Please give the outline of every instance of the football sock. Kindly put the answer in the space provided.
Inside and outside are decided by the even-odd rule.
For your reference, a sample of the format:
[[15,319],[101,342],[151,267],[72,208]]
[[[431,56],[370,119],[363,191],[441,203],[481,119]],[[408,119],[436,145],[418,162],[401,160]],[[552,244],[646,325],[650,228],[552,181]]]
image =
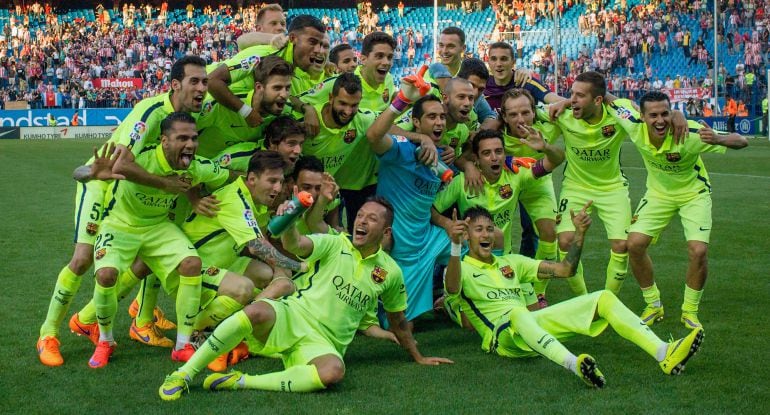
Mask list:
[[539,326],[530,312],[525,307],[514,307],[509,314],[510,318],[511,326],[518,335],[520,335],[527,345],[534,351],[544,356],[550,360],[560,365],[564,365],[566,359],[571,353],[552,335]]
[[213,360],[223,353],[230,351],[242,341],[244,337],[252,332],[252,325],[248,317],[243,311],[239,311],[221,322],[214,331],[202,345],[198,348],[196,352],[180,369],[192,378],[195,376]]
[[660,307],[662,305],[660,297],[660,292],[657,286],[654,282],[653,285],[645,288],[641,288],[644,299],[647,305],[656,307]]
[[620,291],[626,277],[628,268],[628,253],[617,253],[611,250],[607,270],[605,289],[610,290],[612,293],[617,295]]
[[259,375],[243,375],[239,382],[242,387],[249,389],[255,389],[271,391],[294,392],[310,392],[325,389],[325,385],[321,381],[316,366],[311,364],[306,365],[300,365],[291,367],[283,371]]
[[199,311],[202,278],[199,274],[198,276],[179,276],[179,286],[176,299],[176,311],[178,321],[176,350],[183,348],[185,344],[189,343],[195,320]]
[[117,303],[116,286],[108,287],[103,287],[96,280],[94,291],[93,300],[100,332],[100,341],[105,341],[114,342],[112,330],[113,323],[117,310]]
[[684,299],[682,307],[682,311],[684,312],[697,314],[699,308],[699,304],[704,290],[695,290],[685,285],[684,294]]
[[[572,291],[575,296],[583,295],[587,293],[586,287],[583,274],[583,268],[582,261],[579,261],[576,271],[575,275],[573,277],[565,278]],[[559,258],[563,258],[566,256],[567,252],[559,250]]]
[[639,317],[625,306],[614,294],[605,291],[600,295],[597,307],[597,314],[602,318],[607,321],[612,328],[622,337],[632,342],[641,348],[653,357],[657,357],[657,352],[661,346],[666,344],[646,325],[641,321]]
[[136,319],[136,324],[140,327],[145,325],[154,321],[154,310],[157,304],[158,295],[161,288],[161,284],[158,278],[153,274],[149,274],[144,280],[136,297],[139,309]]
[[[121,300],[140,282],[131,270],[129,269],[119,275],[117,284],[116,285],[116,291],[117,301]],[[96,310],[93,299],[78,312],[78,319],[85,324],[90,324],[96,322]]]
[[[538,244],[538,247],[536,252],[535,259],[552,261],[556,261],[557,257],[557,242],[546,242],[541,239]],[[550,280],[548,279],[533,282],[536,295],[537,294],[545,294],[546,289]]]
[[73,297],[77,292],[82,280],[81,276],[76,275],[68,266],[64,266],[58,275],[53,294],[50,301],[48,311],[44,322],[40,329],[40,337],[51,336],[58,336],[59,327],[67,313]]
[[194,326],[195,330],[202,330],[210,327],[212,328],[217,326],[223,320],[244,307],[242,304],[230,297],[225,295],[217,295],[205,309],[201,311],[196,320]]

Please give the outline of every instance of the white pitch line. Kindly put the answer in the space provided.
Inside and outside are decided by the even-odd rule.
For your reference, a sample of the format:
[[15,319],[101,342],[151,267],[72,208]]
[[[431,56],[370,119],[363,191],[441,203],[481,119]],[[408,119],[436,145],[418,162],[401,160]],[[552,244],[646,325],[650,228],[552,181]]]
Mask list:
[[[709,176],[726,176],[746,178],[761,179],[770,179],[770,176],[766,176],[750,175],[730,173],[724,173],[712,172],[708,171]],[[642,167],[630,167],[626,166],[626,167],[621,166],[621,169],[646,170],[646,168]]]

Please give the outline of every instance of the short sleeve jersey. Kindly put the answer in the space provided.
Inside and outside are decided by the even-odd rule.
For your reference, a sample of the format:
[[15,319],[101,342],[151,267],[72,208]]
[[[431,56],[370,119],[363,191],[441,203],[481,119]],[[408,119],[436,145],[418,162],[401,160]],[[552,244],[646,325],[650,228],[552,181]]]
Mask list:
[[[130,149],[135,156],[139,154],[145,146],[158,144],[160,137],[160,125],[162,120],[166,118],[169,114],[175,111],[171,102],[169,93],[164,93],[141,100],[129,113],[113,132],[109,142],[125,146]],[[92,156],[86,164],[90,164],[94,161]]]
[[252,196],[241,176],[233,182],[213,192],[214,196],[219,200],[219,210],[214,218],[193,213],[182,225],[182,229],[208,264],[226,268],[236,260],[248,241],[264,237],[260,228],[270,219],[267,207],[262,205],[256,205],[253,201]]
[[[340,168],[351,155],[358,146],[359,142],[364,142],[363,150],[371,151],[368,146],[368,142],[366,138],[366,131],[372,124],[376,117],[375,113],[367,110],[359,110],[348,125],[338,128],[332,128],[325,125],[321,114],[324,103],[314,106],[318,115],[320,126],[318,136],[304,142],[303,147],[303,154],[312,155],[320,159],[324,164],[324,171],[333,175],[342,188],[355,181],[355,177],[342,177],[337,173]],[[364,167],[359,164],[359,170],[356,174],[360,174]]]
[[[358,108],[369,110],[376,112],[381,112],[388,108],[390,102],[390,98],[396,89],[394,83],[393,76],[388,72],[383,83],[376,87],[370,86],[366,81],[361,74],[361,66],[357,66],[354,73],[361,79],[362,89],[362,98]],[[317,85],[300,95],[299,98],[304,102],[314,105],[328,102],[328,98],[332,92],[333,86],[338,76],[334,76],[323,80],[322,83]]]
[[482,347],[487,351],[491,340],[495,334],[494,330],[509,311],[516,307],[526,307],[524,292],[521,287],[521,283],[532,283],[538,281],[537,274],[539,266],[542,261],[515,254],[500,256],[493,256],[493,263],[486,263],[466,255],[462,261],[461,270],[460,292],[453,294],[449,294],[449,299],[459,300],[462,308],[473,326],[483,339]]
[[[127,180],[116,180],[112,185],[103,215],[105,221],[116,221],[131,226],[139,227],[150,226],[160,223],[168,219],[168,215],[176,201],[178,194],[164,191],[160,189],[135,183]],[[207,159],[195,156],[187,170],[175,170],[169,165],[161,145],[145,147],[136,158],[135,162],[149,173],[160,176],[167,176],[175,174],[188,178],[193,186],[202,183],[211,188],[217,188],[223,185],[229,178],[229,171],[221,168],[215,163]]]
[[564,186],[569,184],[599,191],[609,191],[629,185],[620,168],[620,150],[626,134],[619,122],[612,116],[612,112],[618,110],[610,105],[602,104],[602,119],[596,124],[590,124],[583,120],[574,118],[571,110],[567,110],[559,116],[555,122],[561,130],[564,138],[566,158],[567,163],[564,174]]
[[[489,76],[486,87],[484,91],[484,95],[489,105],[496,110],[501,108],[503,94],[509,90],[515,88],[515,76],[513,76],[508,84],[503,86],[497,85],[493,77]],[[524,84],[523,88],[532,94],[535,99],[539,102],[545,102],[545,96],[551,92],[549,88],[536,79],[531,79]]]
[[701,141],[698,131],[702,126],[694,121],[688,121],[689,134],[681,144],[675,144],[670,130],[659,149],[650,142],[647,126],[629,100],[616,100],[614,104],[619,108],[615,115],[629,133],[631,138],[641,155],[648,173],[646,185],[648,192],[669,199],[681,201],[687,201],[704,192],[711,192],[711,186],[708,173],[700,156],[701,153],[726,153],[726,147],[708,144]]
[[253,142],[243,142],[227,147],[211,159],[221,167],[234,171],[247,172],[250,160],[256,151],[264,148],[263,143]]
[[502,230],[504,237],[504,252],[508,253],[511,249],[511,240],[513,233],[511,229],[516,217],[515,212],[517,208],[521,184],[521,176],[507,170],[503,169],[500,178],[494,183],[490,183],[485,180],[483,186],[484,192],[480,195],[467,193],[464,188],[465,179],[463,172],[456,176],[448,186],[437,193],[433,206],[440,212],[444,212],[456,203],[460,215],[464,215],[467,210],[472,207],[482,207],[489,211],[496,227]]
[[[276,117],[271,115],[263,116],[263,121],[258,127],[250,127],[244,118],[239,114],[212,100],[204,103],[205,112],[198,119],[196,125],[199,132],[199,145],[197,153],[203,157],[212,159],[226,148],[242,142],[258,142],[263,140],[265,127]],[[248,104],[252,102],[254,89],[246,93],[237,94],[241,101]],[[283,112],[291,112],[286,105]]]
[[378,297],[382,299],[385,312],[400,312],[406,309],[406,293],[401,270],[392,258],[381,249],[364,259],[345,234],[335,235],[314,234],[307,236],[313,243],[313,252],[304,260],[315,265],[307,273],[307,284],[285,300],[290,307],[297,307],[317,322],[319,328],[334,344],[337,349],[343,353],[347,346],[352,340],[364,316],[376,309]]
[[[532,149],[526,145],[520,142],[519,138],[509,135],[508,134],[507,126],[503,129],[504,146],[506,155],[518,157],[529,157],[537,159],[541,159],[545,157],[544,153]],[[532,127],[536,130],[540,131],[545,141],[552,144],[556,141],[561,134],[559,127],[553,123],[537,120],[536,120]]]

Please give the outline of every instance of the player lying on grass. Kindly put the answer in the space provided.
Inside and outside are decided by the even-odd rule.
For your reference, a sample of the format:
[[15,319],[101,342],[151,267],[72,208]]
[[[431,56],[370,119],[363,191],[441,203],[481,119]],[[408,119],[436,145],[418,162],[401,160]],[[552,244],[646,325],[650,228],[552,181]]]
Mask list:
[[393,213],[390,203],[381,198],[373,198],[362,206],[356,217],[353,236],[315,234],[302,237],[293,227],[282,235],[283,246],[309,263],[314,262],[312,282],[293,295],[281,300],[259,300],[223,321],[186,364],[168,376],[158,391],[162,400],[177,400],[189,383],[217,355],[234,347],[250,332],[263,346],[262,354],[280,354],[286,370],[262,375],[248,375],[237,372],[211,375],[204,380],[204,388],[212,390],[237,389],[256,389],[273,391],[302,392],[319,391],[342,381],[345,371],[343,356],[363,318],[377,307],[377,298],[381,298],[391,326],[400,343],[419,364],[434,365],[453,362],[445,358],[423,356],[418,349],[405,318],[406,296],[401,270],[381,248],[383,237],[391,232]]
[[[496,256],[492,254],[494,234],[494,223],[490,214],[482,208],[468,209],[464,220],[458,220],[454,212],[454,225],[451,229],[452,251],[445,278],[445,288],[449,297],[459,297],[464,310],[468,310],[468,318],[476,330],[483,337],[482,349],[487,352],[514,358],[541,355],[575,373],[589,386],[601,388],[605,385],[605,379],[593,358],[587,354],[576,356],[563,346],[559,340],[578,334],[597,336],[609,325],[621,336],[633,342],[657,360],[665,374],[680,374],[688,360],[698,349],[703,339],[703,328],[697,327],[685,338],[667,343],[658,338],[640,319],[609,291],[604,290],[581,296],[532,312],[527,309],[521,291],[521,283],[550,278],[565,278],[574,274],[581,254],[584,234],[592,222],[586,211],[592,205],[590,200],[577,214],[570,210],[575,232],[566,256],[561,262],[535,260],[519,255]],[[467,238],[470,252],[460,261],[461,243]]]
[[686,239],[689,260],[682,307],[681,322],[688,328],[700,327],[698,310],[707,275],[707,254],[712,224],[710,180],[700,153],[724,153],[727,148],[740,149],[748,145],[747,139],[738,134],[729,134],[716,131],[705,125],[690,120],[688,134],[682,142],[676,143],[673,136],[672,119],[673,113],[668,96],[657,91],[643,95],[640,102],[641,118],[630,100],[618,100],[613,104],[625,110],[628,116],[616,118],[629,135],[641,155],[647,170],[647,189],[634,215],[628,238],[631,268],[640,286],[647,306],[640,317],[648,326],[663,318],[664,312],[659,291],[654,279],[652,262],[647,252],[649,245],[655,241],[677,212],[680,216]]

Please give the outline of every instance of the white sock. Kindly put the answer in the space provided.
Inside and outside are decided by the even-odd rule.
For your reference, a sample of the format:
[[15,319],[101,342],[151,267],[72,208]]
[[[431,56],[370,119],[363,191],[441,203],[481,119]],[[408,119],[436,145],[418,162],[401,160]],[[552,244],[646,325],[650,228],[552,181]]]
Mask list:
[[664,360],[666,356],[669,345],[670,344],[663,342],[658,348],[656,352],[656,358],[658,362],[660,362]]
[[576,374],[580,374],[578,373],[577,362],[577,356],[571,353],[569,353],[566,357],[563,364],[564,367],[569,370]]
[[110,330],[107,332],[101,331],[99,335],[99,342],[106,341],[110,343],[110,344],[115,343],[113,335],[112,330]]
[[190,336],[188,335],[179,335],[178,333],[175,348],[175,350],[179,350],[183,349],[185,345],[190,343]]

